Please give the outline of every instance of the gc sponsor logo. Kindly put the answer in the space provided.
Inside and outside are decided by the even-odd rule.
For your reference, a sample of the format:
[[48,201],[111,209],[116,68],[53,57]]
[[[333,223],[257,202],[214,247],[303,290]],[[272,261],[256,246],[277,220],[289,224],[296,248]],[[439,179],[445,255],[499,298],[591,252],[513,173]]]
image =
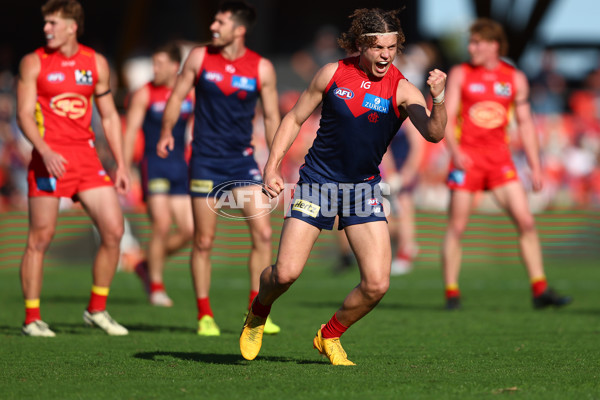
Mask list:
[[469,110],[469,115],[475,125],[487,129],[494,129],[503,126],[507,120],[507,113],[505,107],[498,102],[490,101],[483,101],[474,104]]
[[83,117],[87,111],[88,107],[88,99],[82,95],[75,93],[65,93],[53,97],[50,101],[50,107],[56,115],[73,119],[77,119]]

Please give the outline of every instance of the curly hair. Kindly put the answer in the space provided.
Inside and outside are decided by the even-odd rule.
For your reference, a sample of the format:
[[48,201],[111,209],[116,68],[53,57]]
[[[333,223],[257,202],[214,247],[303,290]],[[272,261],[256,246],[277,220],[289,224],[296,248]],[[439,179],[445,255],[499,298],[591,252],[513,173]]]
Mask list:
[[362,47],[369,47],[375,44],[377,40],[377,36],[363,36],[369,33],[375,33],[398,32],[397,37],[397,48],[402,50],[405,39],[398,16],[402,9],[387,11],[377,8],[373,9],[357,9],[349,17],[352,21],[349,30],[341,35],[338,41],[339,46],[349,53],[353,53],[357,51]]

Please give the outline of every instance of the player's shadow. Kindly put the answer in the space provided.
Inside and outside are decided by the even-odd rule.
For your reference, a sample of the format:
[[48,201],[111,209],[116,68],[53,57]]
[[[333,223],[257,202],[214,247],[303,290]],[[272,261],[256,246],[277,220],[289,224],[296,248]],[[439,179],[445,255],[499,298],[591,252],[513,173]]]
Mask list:
[[[236,365],[247,365],[248,361],[244,359],[238,354],[220,354],[210,353],[188,352],[179,352],[155,351],[153,352],[139,352],[132,355],[136,358],[156,362],[166,362],[170,358],[174,358],[186,361],[190,361],[199,362],[207,364]],[[272,362],[304,364],[322,364],[322,361],[305,360],[305,359],[300,360],[291,358],[266,356],[260,356],[255,360],[259,361],[262,360]]]
[[[425,311],[444,311],[443,305],[423,304],[415,304],[392,302],[382,302],[375,307],[375,309],[409,310],[416,311],[424,310]],[[321,301],[302,301],[297,304],[303,307],[314,308],[321,308],[326,307],[336,309],[341,305],[341,302]]]
[[0,335],[15,336],[20,336],[21,334],[21,327],[18,325],[14,325],[10,326],[0,326]]
[[127,329],[132,332],[181,332],[186,333],[193,332],[193,329],[187,326],[177,326],[155,325],[151,325],[141,323],[143,324],[126,324]]
[[[50,295],[43,300],[48,303],[67,304],[82,304],[86,305],[89,301],[89,295],[80,296],[74,295]],[[115,296],[110,298],[110,304],[129,305],[145,304],[148,302],[144,299],[132,299],[128,297],[121,297]]]

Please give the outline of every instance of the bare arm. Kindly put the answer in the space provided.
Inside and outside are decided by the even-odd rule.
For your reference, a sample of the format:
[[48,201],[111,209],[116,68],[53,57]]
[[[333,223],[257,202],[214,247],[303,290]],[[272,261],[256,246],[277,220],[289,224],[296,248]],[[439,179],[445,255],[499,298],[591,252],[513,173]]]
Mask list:
[[278,95],[276,87],[276,77],[275,70],[271,62],[263,58],[259,64],[259,75],[261,82],[261,89],[260,93],[261,101],[264,113],[265,133],[266,142],[269,149],[271,149],[272,144],[275,133],[281,121],[278,100]]
[[521,71],[517,71],[515,79],[516,92],[515,101],[515,115],[523,146],[531,171],[531,178],[534,191],[540,191],[543,186],[541,166],[539,156],[539,146],[538,139],[533,121],[530,105],[528,100],[529,94],[529,85],[525,76]]
[[[114,158],[117,166],[115,177],[115,185],[117,190],[120,194],[124,194],[129,191],[130,185],[128,170],[125,164],[123,153],[123,138],[121,128],[120,118],[116,108],[112,94],[110,93],[95,98],[95,102],[98,109],[106,138]],[[96,59],[98,74],[98,80],[95,87],[95,94],[101,94],[107,92],[110,88],[109,66],[105,58],[96,52]]]
[[272,196],[277,196],[283,189],[283,179],[279,170],[281,162],[293,142],[296,138],[302,125],[309,117],[322,101],[325,89],[337,69],[337,63],[330,63],[319,70],[311,82],[308,88],[301,95],[295,106],[292,109],[283,119],[275,135],[269,156],[265,168],[264,175],[265,183],[269,192]]
[[[427,108],[426,102],[421,92],[412,84],[406,80],[401,80],[398,85],[397,93],[398,105],[406,110],[411,121],[420,133],[426,140],[436,143],[443,139],[447,118],[446,111],[444,103],[438,104],[433,104],[431,113]],[[429,77],[427,83],[430,87],[431,95],[434,97],[441,95],[444,89],[446,78],[446,74],[439,70],[435,69],[429,73]]]
[[20,65],[19,77],[17,85],[17,120],[20,128],[26,137],[32,144],[42,157],[47,170],[53,176],[60,178],[65,172],[65,167],[66,159],[60,154],[53,151],[42,138],[35,119],[35,113],[37,101],[37,79],[41,68],[41,64],[38,56],[34,53],[30,53],[23,58]]
[[135,143],[138,133],[142,126],[150,99],[149,91],[147,86],[143,86],[133,94],[131,100],[126,116],[126,123],[124,147],[124,156],[125,164],[129,171],[131,168]]
[[157,154],[163,158],[167,157],[169,152],[174,146],[174,139],[172,135],[172,130],[176,123],[179,117],[182,103],[194,86],[196,76],[202,64],[206,50],[206,47],[195,47],[190,53],[184,64],[181,72],[178,76],[173,90],[165,108],[162,121],[161,134],[157,147]]

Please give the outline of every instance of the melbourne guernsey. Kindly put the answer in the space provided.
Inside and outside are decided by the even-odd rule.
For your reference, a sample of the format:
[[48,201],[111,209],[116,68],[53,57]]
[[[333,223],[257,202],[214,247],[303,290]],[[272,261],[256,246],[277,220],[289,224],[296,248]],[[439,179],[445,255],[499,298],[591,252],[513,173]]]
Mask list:
[[253,152],[251,144],[253,130],[252,123],[261,85],[258,72],[258,67],[261,56],[247,48],[241,57],[233,61],[225,59],[218,50],[209,46],[206,51],[202,65],[198,74],[195,89],[196,106],[194,116],[195,120],[193,144],[193,156],[221,159],[230,159],[251,156]]
[[[142,127],[144,134],[145,152],[145,157],[159,158],[156,153],[156,147],[160,137],[161,125],[165,107],[172,90],[172,89],[165,86],[156,86],[151,82],[146,85],[149,92],[149,102]],[[183,101],[179,118],[173,128],[172,132],[174,139],[174,148],[169,154],[167,158],[184,159],[185,143],[185,132],[187,123],[193,111],[193,99],[189,94]]]
[[316,138],[305,159],[305,168],[335,182],[354,183],[367,180],[379,174],[378,167],[389,144],[407,115],[398,108],[396,96],[399,81],[405,78],[393,64],[383,78],[372,81],[358,65],[359,57],[351,57],[339,61],[337,70],[325,90],[320,125]]

